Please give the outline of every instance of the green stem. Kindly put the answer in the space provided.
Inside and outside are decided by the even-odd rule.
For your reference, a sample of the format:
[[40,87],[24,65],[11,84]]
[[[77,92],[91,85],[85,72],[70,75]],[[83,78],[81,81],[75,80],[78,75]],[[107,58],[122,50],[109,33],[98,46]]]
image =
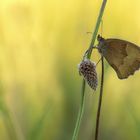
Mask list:
[[[1,102],[2,107],[1,105],[1,111],[3,114],[3,115],[5,126],[7,130],[6,129],[7,133],[7,134],[10,140],[18,140],[17,135],[13,126],[13,124],[9,114],[9,109],[8,111],[7,106],[3,100]],[[2,96],[1,98],[3,98]]]
[[16,117],[15,119],[14,116],[13,116],[11,111],[7,104],[4,102],[3,103],[3,109],[2,107],[3,111],[2,109],[4,115],[5,123],[8,133],[9,131],[10,140],[25,140],[24,136],[21,132],[19,127],[16,121]]
[[81,90],[82,94],[81,103],[79,111],[77,120],[76,124],[73,135],[72,140],[76,140],[77,138],[77,137],[79,130],[82,118],[84,110],[85,94],[84,95],[85,91],[85,81],[83,78],[82,88],[82,92]]
[[[76,124],[73,135],[72,140],[77,140],[77,138],[81,122],[84,110],[85,98],[85,80],[83,80],[82,88],[81,93],[82,94],[81,103],[79,110],[78,117],[76,123]],[[103,0],[102,5],[100,9],[99,16],[98,16],[94,32],[93,33],[91,41],[89,48],[88,55],[87,53],[87,58],[91,59],[90,58],[92,53],[92,49],[96,39],[97,34],[99,29],[100,23],[101,22],[105,7],[107,0]]]
[[96,38],[99,28],[102,18],[106,4],[107,0],[103,0],[102,5],[100,9],[100,10],[96,24],[95,29],[93,33],[91,42],[89,47],[89,51],[87,55],[87,58],[91,59],[90,58],[92,53],[92,49],[95,42]]

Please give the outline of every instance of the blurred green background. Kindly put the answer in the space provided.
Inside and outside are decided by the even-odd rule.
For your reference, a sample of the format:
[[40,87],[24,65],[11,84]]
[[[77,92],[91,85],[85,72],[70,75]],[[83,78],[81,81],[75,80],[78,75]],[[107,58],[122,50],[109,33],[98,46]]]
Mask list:
[[[85,32],[92,32],[94,28],[102,0],[52,0],[1,0],[0,3],[0,140],[71,140],[78,112],[80,101],[81,82],[83,78],[78,75],[77,65],[81,60],[83,54],[90,44],[91,35]],[[113,69],[106,63],[105,76],[105,84],[102,108],[100,131],[100,140],[139,140],[140,138],[140,82],[140,72],[136,72],[134,76],[130,76],[127,80],[119,80],[116,75]],[[102,35],[106,38],[113,37],[128,40],[140,45],[140,0],[118,0],[116,1],[108,0],[103,19],[103,26]],[[87,85],[86,92],[86,103],[84,115],[79,135],[79,140],[93,140],[95,125],[95,119],[97,108],[99,92],[99,86],[95,94]],[[92,60],[96,62],[99,60],[100,56],[96,50],[92,55]],[[100,80],[100,64],[97,68],[98,74]],[[102,33],[100,28],[99,33]]]

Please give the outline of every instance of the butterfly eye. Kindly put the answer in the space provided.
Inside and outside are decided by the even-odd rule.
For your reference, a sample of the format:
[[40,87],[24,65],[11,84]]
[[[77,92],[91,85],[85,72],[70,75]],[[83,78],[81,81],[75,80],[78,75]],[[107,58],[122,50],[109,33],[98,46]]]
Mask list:
[[97,39],[99,42],[100,42],[104,40],[104,38],[103,38],[99,35],[98,34]]

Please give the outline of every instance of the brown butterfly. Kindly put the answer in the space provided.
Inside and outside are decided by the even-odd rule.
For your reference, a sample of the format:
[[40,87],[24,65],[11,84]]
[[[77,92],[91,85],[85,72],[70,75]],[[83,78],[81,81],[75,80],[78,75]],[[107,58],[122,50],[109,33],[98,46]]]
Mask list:
[[99,34],[97,39],[99,43],[98,43],[97,47],[99,51],[102,55],[113,68],[116,71],[118,78],[123,79],[128,78],[128,76],[133,75],[135,71],[139,69],[140,67],[140,47],[130,42],[124,40],[116,39],[111,38],[107,39],[102,38]]

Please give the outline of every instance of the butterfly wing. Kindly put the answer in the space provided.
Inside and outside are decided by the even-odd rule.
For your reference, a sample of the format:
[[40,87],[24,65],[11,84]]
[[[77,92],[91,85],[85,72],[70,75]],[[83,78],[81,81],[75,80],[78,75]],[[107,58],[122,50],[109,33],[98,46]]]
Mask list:
[[140,48],[136,45],[127,41],[122,40],[118,39],[106,39],[105,42],[104,50],[102,52],[103,55],[116,72],[118,76],[118,78],[123,79],[128,78],[128,76],[133,75],[135,71],[139,69],[140,67]]

